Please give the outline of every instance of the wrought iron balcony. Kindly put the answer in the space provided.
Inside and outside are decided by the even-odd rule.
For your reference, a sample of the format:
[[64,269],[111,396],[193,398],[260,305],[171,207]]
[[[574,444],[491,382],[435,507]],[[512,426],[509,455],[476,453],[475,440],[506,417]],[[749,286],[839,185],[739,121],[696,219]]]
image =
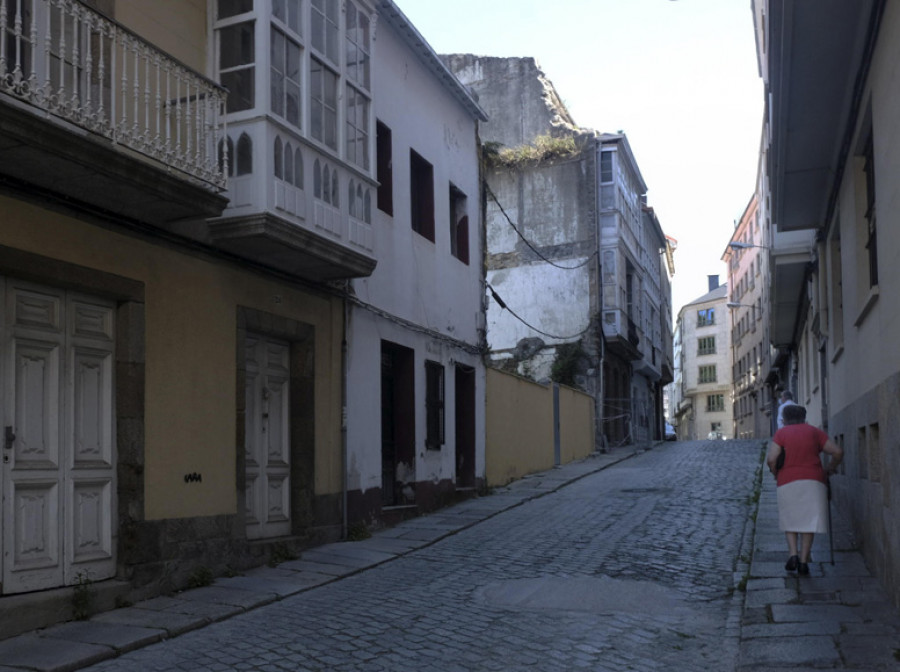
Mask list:
[[0,173],[20,184],[39,187],[103,210],[160,225],[172,220],[219,215],[227,202],[220,192],[224,189],[227,157],[218,157],[217,147],[224,134],[225,89],[159,50],[124,27],[75,0],[0,0]]

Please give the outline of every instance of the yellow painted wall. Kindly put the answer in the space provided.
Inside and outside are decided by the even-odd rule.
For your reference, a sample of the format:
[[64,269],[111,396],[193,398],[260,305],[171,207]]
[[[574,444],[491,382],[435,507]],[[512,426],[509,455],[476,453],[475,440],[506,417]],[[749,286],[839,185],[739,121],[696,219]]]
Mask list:
[[[245,307],[315,325],[316,495],[333,494],[341,490],[340,395],[340,352],[342,305],[337,298],[313,294],[231,265],[150,243],[16,200],[0,196],[0,244],[145,283],[146,361],[145,412],[145,517],[149,519],[227,514],[236,512],[236,348],[238,307]],[[184,473],[201,472],[203,482],[185,484]]]
[[209,76],[207,69],[207,39],[208,29],[206,0],[115,0],[114,17],[116,21],[201,74]]
[[559,391],[561,460],[563,464],[588,457],[595,450],[594,435],[595,418],[594,413],[595,406],[593,398],[589,395],[571,388],[560,386]]
[[[489,486],[501,486],[531,473],[551,469],[554,465],[553,398],[552,387],[542,385],[488,367],[486,385],[486,479]],[[568,388],[560,387],[560,439],[562,464],[585,457],[594,451],[593,428],[593,399],[588,395]]]

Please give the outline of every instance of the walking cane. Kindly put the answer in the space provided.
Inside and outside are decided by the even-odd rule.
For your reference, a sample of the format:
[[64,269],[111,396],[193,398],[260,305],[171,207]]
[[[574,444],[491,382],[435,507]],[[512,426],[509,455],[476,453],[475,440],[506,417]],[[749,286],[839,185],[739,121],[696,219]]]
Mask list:
[[831,502],[832,498],[832,494],[830,482],[830,477],[826,472],[827,503],[828,512],[827,516],[828,520],[828,533],[830,549],[830,564],[834,567],[834,548],[832,528]]

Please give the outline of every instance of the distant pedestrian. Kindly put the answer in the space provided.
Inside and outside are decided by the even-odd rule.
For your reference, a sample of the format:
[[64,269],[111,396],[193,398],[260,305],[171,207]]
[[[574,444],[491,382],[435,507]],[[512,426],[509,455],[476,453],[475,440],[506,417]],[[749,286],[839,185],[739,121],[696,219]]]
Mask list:
[[777,415],[777,428],[780,429],[785,425],[783,416],[784,408],[789,405],[795,405],[792,393],[788,390],[783,390],[780,396],[780,403]]
[[[770,445],[766,459],[767,464],[777,480],[777,499],[780,529],[785,532],[789,553],[785,569],[803,574],[809,574],[808,565],[814,534],[828,532],[827,477],[833,473],[843,457],[843,450],[821,430],[806,423],[806,408],[792,403],[784,406],[784,427],[777,431]],[[823,467],[820,455],[823,451],[831,456],[826,471]],[[798,535],[800,539],[800,547],[798,552]]]

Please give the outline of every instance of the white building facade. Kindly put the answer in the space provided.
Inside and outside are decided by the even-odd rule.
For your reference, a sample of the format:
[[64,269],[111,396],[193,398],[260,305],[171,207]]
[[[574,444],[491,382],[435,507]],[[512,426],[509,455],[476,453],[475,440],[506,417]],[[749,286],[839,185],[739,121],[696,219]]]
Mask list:
[[[347,331],[346,442],[348,515],[352,522],[389,517],[392,511],[428,510],[462,490],[471,490],[483,483],[485,375],[481,354],[485,334],[482,263],[484,247],[481,227],[477,124],[487,117],[394,4],[386,0],[377,3],[378,15],[372,59],[371,166],[375,182],[371,192],[372,245],[379,264],[369,277],[351,281]],[[369,215],[369,199],[364,198],[364,214]],[[367,179],[357,182],[365,191]]]
[[693,440],[711,438],[724,439],[733,438],[732,389],[731,323],[729,314],[727,285],[718,285],[718,276],[710,276],[710,291],[682,308],[679,313],[676,331],[680,333],[680,395],[675,413],[677,435],[680,440]]

